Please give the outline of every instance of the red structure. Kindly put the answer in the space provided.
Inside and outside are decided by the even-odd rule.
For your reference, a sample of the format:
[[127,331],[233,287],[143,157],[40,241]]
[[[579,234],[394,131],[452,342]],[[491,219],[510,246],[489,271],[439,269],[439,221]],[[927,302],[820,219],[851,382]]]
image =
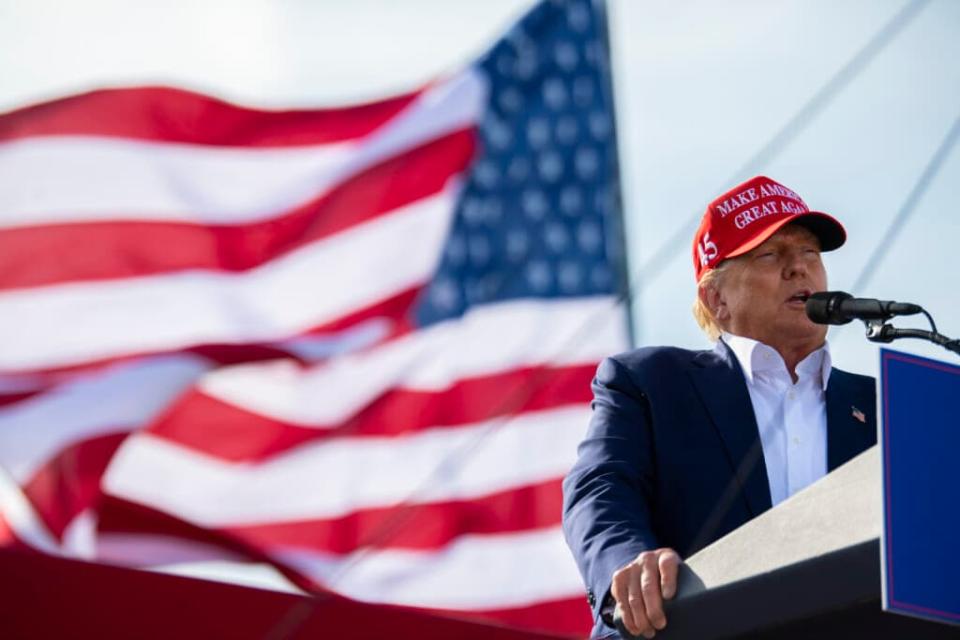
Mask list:
[[0,638],[109,638],[168,639],[255,638],[263,640],[337,638],[392,638],[445,639],[549,640],[557,637],[433,615],[410,609],[361,603],[331,594],[310,597],[79,561],[0,548]]

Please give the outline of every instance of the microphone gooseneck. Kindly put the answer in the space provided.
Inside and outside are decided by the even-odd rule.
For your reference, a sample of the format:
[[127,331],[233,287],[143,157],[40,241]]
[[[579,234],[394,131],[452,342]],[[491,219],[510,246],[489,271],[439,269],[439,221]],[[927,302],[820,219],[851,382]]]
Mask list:
[[[950,338],[939,333],[931,315],[920,306],[915,304],[864,298],[855,298],[846,292],[838,291],[813,293],[805,303],[805,312],[810,320],[818,324],[844,325],[855,319],[863,320],[866,326],[866,337],[870,342],[889,343],[896,339],[907,338],[923,339],[943,347],[960,355],[960,340]],[[916,314],[923,313],[929,321],[932,331],[894,327],[886,322],[895,316]]]
[[820,292],[812,294],[805,303],[805,310],[808,317],[815,323],[839,325],[845,324],[855,319],[866,320],[887,320],[895,316],[916,314],[922,312],[922,308],[915,304],[866,298],[855,298],[846,292],[838,291],[831,292]]

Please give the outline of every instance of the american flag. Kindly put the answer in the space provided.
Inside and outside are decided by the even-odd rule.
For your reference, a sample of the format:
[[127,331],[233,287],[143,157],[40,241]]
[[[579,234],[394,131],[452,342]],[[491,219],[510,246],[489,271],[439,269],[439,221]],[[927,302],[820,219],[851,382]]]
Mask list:
[[572,462],[589,416],[589,383],[599,359],[627,347],[620,246],[616,149],[603,6],[589,0],[558,0],[539,3],[475,65],[412,93],[372,104],[327,110],[263,111],[174,88],[146,87],[99,90],[0,114],[0,544],[142,567],[268,567],[304,591],[329,589],[359,599],[455,612],[543,630],[584,634],[591,627],[583,587],[560,532],[560,480]]

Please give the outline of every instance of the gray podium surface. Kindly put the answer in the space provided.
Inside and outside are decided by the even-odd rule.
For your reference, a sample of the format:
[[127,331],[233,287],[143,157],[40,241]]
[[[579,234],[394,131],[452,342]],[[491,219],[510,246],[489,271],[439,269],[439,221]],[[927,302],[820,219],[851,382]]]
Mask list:
[[879,448],[873,447],[799,493],[685,560],[680,572],[677,596],[665,606],[669,625],[655,636],[664,640],[750,637],[755,638],[960,638],[959,628],[881,612],[880,539],[882,520]]
[[680,597],[692,595],[703,590],[717,587],[865,542],[879,538],[882,520],[879,459],[879,449],[875,446],[838,468],[830,474],[687,559],[686,564],[697,579],[683,584],[678,591]]

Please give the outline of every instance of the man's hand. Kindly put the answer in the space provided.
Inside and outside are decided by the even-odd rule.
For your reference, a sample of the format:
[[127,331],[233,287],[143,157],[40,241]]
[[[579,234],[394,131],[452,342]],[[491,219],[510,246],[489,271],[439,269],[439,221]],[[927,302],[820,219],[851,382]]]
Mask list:
[[663,608],[663,600],[672,598],[676,592],[678,567],[681,561],[679,555],[668,547],[640,553],[634,561],[615,572],[612,577],[611,594],[621,608],[623,623],[633,635],[642,635],[646,638],[652,638],[657,630],[663,629],[667,624]]

